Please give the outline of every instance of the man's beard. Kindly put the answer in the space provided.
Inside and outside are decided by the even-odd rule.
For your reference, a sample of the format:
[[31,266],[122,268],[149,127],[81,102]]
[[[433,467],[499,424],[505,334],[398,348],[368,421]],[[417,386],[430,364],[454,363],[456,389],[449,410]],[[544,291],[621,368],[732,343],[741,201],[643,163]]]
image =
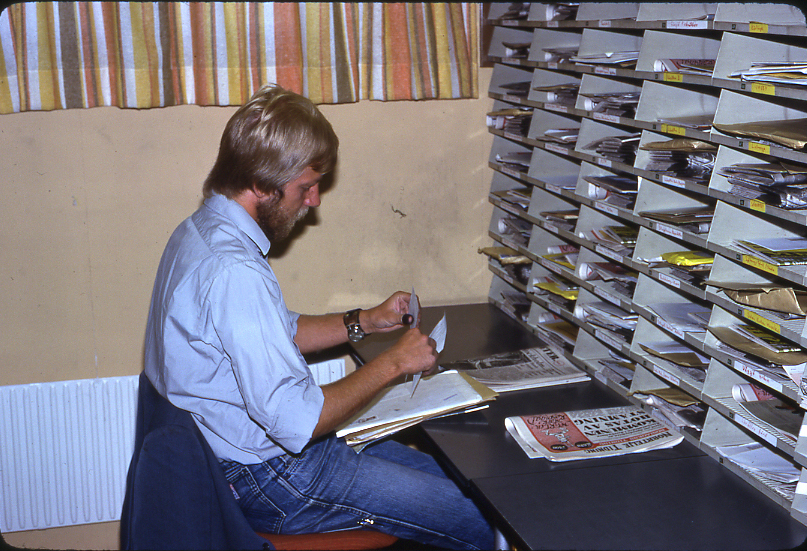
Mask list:
[[276,243],[285,240],[290,234],[293,228],[308,212],[308,207],[304,207],[295,212],[291,212],[286,208],[279,205],[281,200],[276,194],[272,198],[268,198],[258,203],[257,208],[257,223],[271,243]]

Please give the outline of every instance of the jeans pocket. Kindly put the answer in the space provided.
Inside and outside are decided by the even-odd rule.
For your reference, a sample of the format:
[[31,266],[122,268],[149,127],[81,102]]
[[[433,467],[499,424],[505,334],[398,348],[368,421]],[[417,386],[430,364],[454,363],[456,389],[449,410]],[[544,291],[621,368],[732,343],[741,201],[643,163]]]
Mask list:
[[222,465],[225,470],[225,475],[236,499],[242,511],[253,529],[257,531],[268,533],[280,533],[286,516],[284,510],[271,499],[264,490],[266,485],[277,483],[271,469],[265,469],[262,465],[258,465],[255,474],[249,467],[235,463],[222,461]]

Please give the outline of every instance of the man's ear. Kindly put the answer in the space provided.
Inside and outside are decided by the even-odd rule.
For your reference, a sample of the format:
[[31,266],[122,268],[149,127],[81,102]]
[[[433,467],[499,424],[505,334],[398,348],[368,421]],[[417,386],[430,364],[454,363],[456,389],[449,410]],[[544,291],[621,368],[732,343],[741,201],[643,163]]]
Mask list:
[[268,193],[260,189],[257,185],[253,184],[251,190],[258,199],[262,200],[266,198],[272,198],[276,199],[280,197],[280,193],[275,189],[270,190]]

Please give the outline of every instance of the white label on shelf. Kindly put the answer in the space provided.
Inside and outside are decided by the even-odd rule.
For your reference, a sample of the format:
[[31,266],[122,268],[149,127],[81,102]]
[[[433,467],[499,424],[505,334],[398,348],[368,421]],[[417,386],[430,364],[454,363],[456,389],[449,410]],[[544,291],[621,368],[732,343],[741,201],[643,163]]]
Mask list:
[[606,122],[615,123],[620,123],[620,117],[618,116],[601,113],[593,113],[593,119]]
[[544,222],[543,227],[547,230],[556,234],[560,233],[559,232],[559,228],[553,224],[548,222]]
[[521,174],[518,170],[510,168],[505,166],[501,166],[500,171],[505,174],[516,178],[520,178]]
[[610,259],[620,263],[624,263],[623,257],[610,249],[604,246],[597,244],[595,247],[595,252]]
[[569,148],[563,147],[552,143],[548,143],[544,146],[546,150],[561,154],[568,155],[569,153]]
[[684,332],[679,329],[660,317],[656,316],[656,324],[663,329],[664,329],[671,333],[677,337],[683,340],[685,336]]
[[777,439],[774,435],[758,426],[740,415],[735,414],[734,417],[735,422],[766,441],[774,447],[777,443]]
[[564,105],[553,103],[546,103],[548,104],[544,104],[544,108],[548,110],[565,113],[568,113],[568,107]]
[[507,212],[508,212],[517,216],[519,216],[520,212],[518,208],[513,206],[506,202],[498,202],[498,206]]
[[619,350],[622,348],[623,343],[600,330],[595,330],[595,337],[609,345]]
[[605,212],[614,216],[619,216],[619,212],[617,208],[600,201],[596,201],[595,204],[595,209]]
[[514,140],[515,141],[519,141],[521,140],[525,137],[521,135],[516,133],[510,132],[504,132],[503,136],[508,139]]
[[661,180],[663,183],[680,188],[685,188],[686,182],[678,178],[666,175],[662,175]]
[[612,167],[612,162],[611,160],[598,157],[597,159],[596,157],[596,162],[598,165],[610,168]]
[[606,376],[601,372],[599,371],[595,371],[594,374],[595,378],[604,384],[607,384],[608,380]]
[[518,26],[519,22],[520,21],[514,20],[501,20],[500,23],[503,26]]
[[702,29],[708,29],[708,21],[704,20],[698,21],[689,21],[685,20],[683,21],[667,21],[666,24],[667,29],[685,30]]
[[615,305],[620,307],[620,299],[617,297],[611,294],[607,291],[603,289],[598,286],[594,286],[594,294]]
[[671,383],[676,386],[680,386],[680,379],[665,370],[654,364],[653,367],[653,372],[661,378]]
[[598,22],[598,26],[601,28],[610,28],[611,26],[611,21],[609,20],[601,20]]
[[595,74],[613,76],[617,75],[616,69],[611,67],[596,66],[593,72]]
[[562,195],[562,191],[561,187],[553,184],[546,184],[546,190],[559,195]]
[[548,28],[558,28],[559,26],[559,25],[558,21],[548,21],[547,20],[546,25]]
[[521,101],[521,97],[517,95],[511,94],[504,94],[502,99],[505,101],[516,103],[520,103]]
[[563,272],[560,266],[553,262],[547,259],[541,258],[541,264],[546,268],[551,271],[556,273],[559,275],[563,275]]
[[666,284],[674,287],[680,289],[681,283],[679,279],[673,277],[663,273],[658,273],[659,280]]
[[683,239],[683,232],[680,230],[668,225],[660,223],[655,223],[656,230],[663,234],[679,239]]
[[547,64],[547,68],[550,69],[554,70],[558,70],[558,63],[556,62],[548,62]]
[[764,373],[753,368],[740,361],[735,359],[733,363],[736,370],[741,372],[748,376],[761,382],[770,388],[778,392],[783,392],[783,386],[780,382],[773,379]]

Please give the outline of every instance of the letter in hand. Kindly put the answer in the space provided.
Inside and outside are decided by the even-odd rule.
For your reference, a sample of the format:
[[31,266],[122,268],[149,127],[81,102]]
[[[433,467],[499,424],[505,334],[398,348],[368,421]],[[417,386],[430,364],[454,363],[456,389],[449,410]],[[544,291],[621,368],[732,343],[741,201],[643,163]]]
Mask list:
[[[408,315],[410,316],[411,320],[409,323],[411,328],[417,327],[419,320],[419,300],[413,287],[410,294]],[[413,378],[412,390],[410,395],[410,399],[413,396],[421,377],[422,373],[416,373]]]

